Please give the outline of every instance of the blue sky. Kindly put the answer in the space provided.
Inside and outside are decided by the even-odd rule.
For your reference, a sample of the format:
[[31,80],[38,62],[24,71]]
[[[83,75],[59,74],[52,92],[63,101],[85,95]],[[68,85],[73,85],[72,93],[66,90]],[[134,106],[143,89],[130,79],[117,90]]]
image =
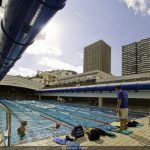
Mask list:
[[37,70],[41,70],[66,69],[70,69],[78,72],[82,72],[83,60],[83,53],[84,47],[98,40],[102,39],[110,45],[112,49],[112,70],[112,74],[117,75],[121,75],[121,46],[146,38],[150,37],[150,0],[68,0],[64,9],[58,12],[51,20],[38,36],[35,43],[26,50],[22,57],[11,70],[9,74],[16,74],[27,75],[31,75],[35,74]]

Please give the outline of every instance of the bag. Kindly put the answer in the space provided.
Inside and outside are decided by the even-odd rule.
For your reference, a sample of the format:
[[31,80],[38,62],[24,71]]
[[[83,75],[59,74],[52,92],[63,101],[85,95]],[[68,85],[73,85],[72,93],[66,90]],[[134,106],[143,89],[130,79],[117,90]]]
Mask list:
[[88,137],[90,141],[92,141],[99,140],[100,136],[100,130],[96,128],[94,129],[93,129],[88,133]]
[[127,126],[130,127],[137,127],[137,122],[132,121],[134,122],[128,122]]
[[79,138],[84,136],[84,131],[82,126],[78,126],[74,127],[74,129],[72,131],[71,136],[76,137],[74,138]]

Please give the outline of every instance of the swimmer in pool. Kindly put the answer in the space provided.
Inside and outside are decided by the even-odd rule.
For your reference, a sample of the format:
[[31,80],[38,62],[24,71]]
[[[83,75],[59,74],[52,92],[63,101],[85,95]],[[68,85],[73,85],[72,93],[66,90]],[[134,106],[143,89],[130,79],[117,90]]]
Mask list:
[[20,134],[20,139],[23,140],[23,138],[25,135],[26,128],[27,124],[27,121],[21,121],[21,125],[17,130],[19,136]]

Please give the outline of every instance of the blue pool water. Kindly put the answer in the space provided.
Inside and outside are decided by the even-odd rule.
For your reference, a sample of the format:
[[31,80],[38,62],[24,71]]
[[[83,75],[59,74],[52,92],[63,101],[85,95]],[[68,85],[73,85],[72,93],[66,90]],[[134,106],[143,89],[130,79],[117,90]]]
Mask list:
[[[55,101],[25,101],[27,100],[21,101],[16,101],[0,100],[0,103],[2,103],[6,105],[11,109],[12,113],[11,139],[11,144],[17,144],[47,138],[52,137],[56,137],[61,135],[65,135],[71,133],[72,128],[77,125],[80,124],[85,127],[95,127],[99,125],[105,124],[119,120],[117,119],[115,110],[106,108],[100,108],[94,107],[82,106],[75,104],[69,104],[59,103]],[[23,140],[20,140],[20,136],[19,138],[17,134],[17,129],[20,125],[20,120],[26,120],[28,123],[27,127],[26,136]],[[1,110],[0,111],[0,130],[5,130],[6,121],[5,117],[6,113]],[[138,112],[129,112],[129,115],[130,119],[134,119],[138,118],[143,117],[148,114],[146,114]],[[61,125],[60,129],[54,132],[50,130],[51,126],[55,124],[58,121]]]

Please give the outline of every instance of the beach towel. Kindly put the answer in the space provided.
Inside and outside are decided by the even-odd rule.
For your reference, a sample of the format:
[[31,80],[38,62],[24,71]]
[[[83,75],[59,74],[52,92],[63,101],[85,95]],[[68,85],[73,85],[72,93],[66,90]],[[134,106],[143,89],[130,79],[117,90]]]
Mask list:
[[109,129],[112,131],[116,133],[120,133],[126,135],[132,134],[134,132],[132,131],[127,129],[120,132],[119,130],[115,129]]
[[58,143],[56,144],[66,145],[66,142],[68,142],[64,139],[59,138],[55,138],[54,137],[53,142]]
[[114,127],[110,125],[99,125],[101,126],[96,127],[100,129],[100,134],[102,135],[113,136],[117,136],[109,129],[119,129],[116,127]]

